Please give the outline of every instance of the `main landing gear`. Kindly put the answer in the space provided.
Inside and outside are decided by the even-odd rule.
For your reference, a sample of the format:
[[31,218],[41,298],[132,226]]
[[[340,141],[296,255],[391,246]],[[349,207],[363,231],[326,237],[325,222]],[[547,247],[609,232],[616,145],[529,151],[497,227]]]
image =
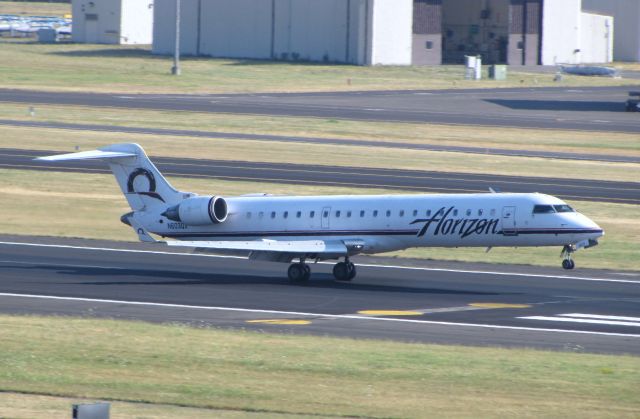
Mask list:
[[[289,266],[288,271],[288,278],[293,283],[305,283],[309,281],[311,272],[310,266],[305,263],[304,259],[301,259],[299,263],[294,263]],[[356,268],[354,264],[350,262],[348,257],[346,257],[344,262],[338,262],[333,269],[333,274],[336,280],[345,282],[350,281],[356,276]]]
[[307,282],[310,278],[311,271],[310,266],[304,263],[304,259],[301,259],[299,263],[295,263],[290,265],[288,269],[288,277],[291,282],[296,283],[303,283]]
[[576,251],[575,247],[571,245],[565,245],[561,253],[561,257],[563,258],[562,265],[563,269],[569,270],[574,269],[575,265],[575,263],[572,259],[572,253]]
[[356,275],[356,268],[354,264],[350,262],[348,257],[345,257],[345,262],[340,262],[335,265],[334,264],[333,273],[334,276],[337,281],[351,281]]

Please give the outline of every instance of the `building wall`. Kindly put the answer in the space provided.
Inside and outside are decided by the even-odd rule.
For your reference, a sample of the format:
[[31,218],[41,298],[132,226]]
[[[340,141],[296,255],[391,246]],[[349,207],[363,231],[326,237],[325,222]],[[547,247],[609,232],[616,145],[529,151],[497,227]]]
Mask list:
[[152,44],[153,28],[153,16],[154,12],[153,7],[154,5],[153,0],[122,0],[121,13],[121,20],[120,43],[125,44]]
[[373,14],[371,20],[372,24],[371,41],[371,55],[369,64],[374,65],[380,64],[391,65],[410,65],[412,57],[412,36],[413,0],[373,0]]
[[[153,40],[152,53],[157,54],[173,54],[175,41],[175,0],[155,0],[153,18]],[[202,0],[181,0],[180,48],[181,55],[199,55],[199,11],[203,2]]]
[[581,10],[581,0],[546,0],[543,7],[542,32],[542,43],[541,64],[546,65],[554,65],[563,63],[570,64],[577,64],[582,62],[581,53],[581,32],[580,28]]
[[640,1],[636,0],[583,0],[583,11],[588,12],[593,12],[613,16],[615,27],[613,37],[614,41],[613,54],[614,61],[631,61],[636,62],[640,61]]
[[582,13],[581,18],[581,38],[582,52],[581,57],[583,63],[610,63],[613,59],[613,37],[614,19],[610,16],[600,15],[596,14]]
[[436,65],[442,63],[442,0],[413,0],[412,51],[412,65]]
[[89,43],[116,44],[120,43],[120,30],[121,0],[105,0],[99,1],[93,0],[73,0],[72,5],[72,13],[73,17],[72,28],[72,41],[80,43]]

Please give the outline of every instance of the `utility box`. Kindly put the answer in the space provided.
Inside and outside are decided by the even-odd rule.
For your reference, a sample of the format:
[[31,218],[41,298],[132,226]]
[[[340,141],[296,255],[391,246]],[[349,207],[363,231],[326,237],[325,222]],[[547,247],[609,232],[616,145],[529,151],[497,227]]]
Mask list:
[[465,79],[471,79],[480,80],[482,77],[482,56],[465,56]]
[[110,403],[94,403],[92,404],[74,404],[72,409],[73,419],[110,419]]
[[57,32],[55,29],[43,28],[44,29],[39,29],[37,32],[38,42],[45,43],[53,43],[57,42]]
[[507,76],[507,66],[505,65],[491,65],[489,68],[489,78],[495,80],[506,80]]

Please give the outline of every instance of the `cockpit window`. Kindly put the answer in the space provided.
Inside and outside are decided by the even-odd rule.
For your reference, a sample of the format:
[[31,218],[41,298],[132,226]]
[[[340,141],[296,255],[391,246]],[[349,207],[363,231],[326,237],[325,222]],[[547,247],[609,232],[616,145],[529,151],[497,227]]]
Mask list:
[[540,214],[555,213],[555,211],[552,205],[535,205],[533,211],[534,214]]
[[568,205],[564,204],[562,205],[554,205],[554,209],[559,213],[568,212],[575,212],[575,210],[571,207]]

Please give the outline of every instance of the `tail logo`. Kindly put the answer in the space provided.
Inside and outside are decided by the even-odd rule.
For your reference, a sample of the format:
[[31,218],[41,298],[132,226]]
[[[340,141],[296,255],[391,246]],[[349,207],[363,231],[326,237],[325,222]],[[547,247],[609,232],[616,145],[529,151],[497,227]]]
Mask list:
[[[127,193],[133,193],[148,196],[159,200],[165,202],[163,198],[156,192],[156,183],[155,178],[151,172],[144,168],[138,168],[131,172],[128,178],[127,185]],[[138,176],[143,176],[147,179],[148,185],[148,191],[135,191],[135,181]]]

